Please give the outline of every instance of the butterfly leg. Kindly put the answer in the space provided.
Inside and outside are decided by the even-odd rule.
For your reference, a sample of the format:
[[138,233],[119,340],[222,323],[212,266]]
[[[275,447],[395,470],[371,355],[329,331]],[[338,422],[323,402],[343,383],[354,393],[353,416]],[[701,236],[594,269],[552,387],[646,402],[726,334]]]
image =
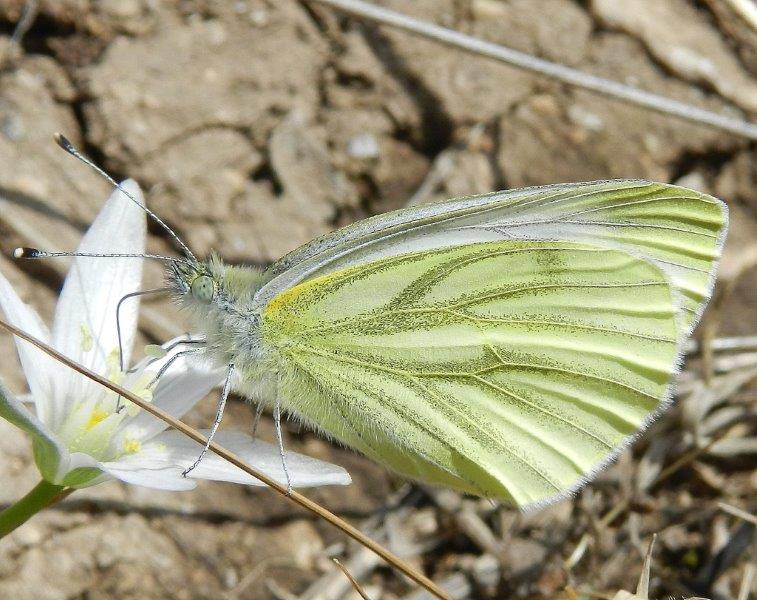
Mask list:
[[290,495],[292,491],[292,484],[290,475],[286,463],[281,426],[281,403],[280,396],[277,395],[276,401],[274,407],[274,421],[280,456],[281,457],[283,470],[287,481],[287,495]]
[[231,381],[234,368],[234,364],[229,364],[222,392],[217,408],[215,419],[205,444],[199,456],[192,465],[183,471],[182,475],[185,477],[198,466],[207,452],[215,436],[221,421],[228,396],[230,392]]
[[257,404],[255,412],[254,419],[252,427],[252,436],[253,442],[256,438],[257,431],[262,414],[265,405],[261,400]]
[[150,382],[147,387],[150,388],[157,384],[162,376],[166,373],[172,364],[180,357],[198,353],[203,351],[203,348],[192,348],[194,349],[182,350],[174,355],[163,365],[161,367]]
[[[161,367],[153,378],[146,387],[149,389],[156,385],[161,377],[165,374],[172,364],[180,357],[202,351],[205,348],[192,348],[178,352],[167,360]],[[175,348],[184,345],[207,345],[206,338],[190,338],[186,340],[179,340],[165,347],[164,350],[167,354]],[[116,413],[120,413],[125,406],[121,401],[121,396],[117,396]],[[148,362],[145,369],[163,358],[154,358]],[[134,374],[140,367],[135,367],[125,372],[128,374]]]
[[[161,367],[153,378],[146,387],[149,389],[156,385],[161,377],[165,374],[170,367],[178,358],[191,354],[197,353],[205,349],[202,348],[194,348],[192,349],[184,350],[176,353],[163,365]],[[119,395],[117,402],[116,413],[120,413],[125,408],[124,404],[120,402],[121,397]]]
[[[161,348],[165,354],[169,354],[174,349],[180,346],[203,346],[207,345],[207,339],[203,337],[194,338],[190,337],[186,339],[181,339],[173,342]],[[148,367],[162,359],[162,357],[157,357],[151,359],[146,366]],[[138,366],[136,365],[125,372],[128,374],[134,373],[138,370]],[[194,349],[200,349],[199,347]]]

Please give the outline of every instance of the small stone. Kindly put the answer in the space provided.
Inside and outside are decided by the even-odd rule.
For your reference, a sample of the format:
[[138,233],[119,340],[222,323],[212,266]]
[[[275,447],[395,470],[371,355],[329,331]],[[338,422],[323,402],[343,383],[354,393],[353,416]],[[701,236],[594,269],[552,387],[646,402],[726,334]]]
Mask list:
[[568,108],[567,113],[569,117],[574,123],[592,131],[598,131],[602,130],[604,123],[601,117],[579,105],[573,104]]
[[12,534],[14,539],[21,547],[28,547],[37,545],[44,539],[44,531],[34,522],[30,522],[19,528]]
[[514,538],[508,544],[505,550],[503,563],[508,571],[514,576],[519,576],[532,569],[540,567],[544,561],[547,551],[543,545],[530,539],[522,539]]
[[220,46],[228,39],[228,33],[225,26],[220,21],[209,21],[206,26],[206,33],[209,43],[213,46]]
[[500,572],[499,560],[494,556],[490,554],[484,554],[474,562],[471,570],[473,577],[478,585],[483,588],[494,588],[499,582],[501,573]]
[[268,24],[270,18],[268,12],[264,9],[258,9],[250,11],[249,15],[249,19],[252,24],[257,27],[263,27]]
[[347,153],[354,158],[363,159],[371,159],[378,158],[380,153],[379,146],[375,136],[369,133],[360,134],[350,139],[347,146]]
[[675,184],[705,193],[710,193],[710,190],[703,174],[699,172],[693,171],[685,175],[675,181]]
[[230,567],[224,571],[223,577],[223,581],[224,585],[227,589],[232,589],[238,584],[239,580],[239,576],[237,572],[234,568]]
[[4,116],[0,122],[0,130],[5,137],[12,141],[18,141],[23,138],[25,131],[23,120],[18,114],[10,114],[5,116]]
[[99,5],[102,11],[112,17],[121,18],[132,18],[140,15],[142,8],[140,0],[101,0]]
[[494,0],[474,0],[472,3],[471,8],[473,15],[476,19],[484,19],[501,18],[507,14],[507,7],[501,2]]

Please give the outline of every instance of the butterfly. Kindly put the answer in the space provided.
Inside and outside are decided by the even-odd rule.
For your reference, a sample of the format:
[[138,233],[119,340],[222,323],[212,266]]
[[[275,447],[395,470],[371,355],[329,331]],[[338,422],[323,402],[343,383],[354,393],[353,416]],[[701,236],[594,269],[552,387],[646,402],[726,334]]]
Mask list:
[[[684,346],[710,298],[728,223],[727,205],[714,197],[678,186],[634,179],[548,185],[454,199],[374,216],[318,238],[282,257],[267,269],[225,264],[217,255],[199,261],[171,229],[145,208],[184,248],[185,259],[169,259],[168,283],[177,302],[189,310],[202,337],[199,350],[229,369],[210,438],[217,428],[231,388],[262,405],[272,402],[280,453],[286,465],[280,425],[282,411],[330,438],[364,454],[407,478],[502,501],[524,509],[542,506],[570,495],[603,469],[669,406]],[[58,144],[89,164],[63,137]]]
[[551,185],[456,199],[372,217],[319,238],[284,256],[265,271],[225,264],[218,258],[174,265],[172,282],[177,299],[192,310],[207,339],[207,351],[236,370],[238,391],[249,397],[275,397],[277,405],[309,426],[412,479],[501,500],[525,509],[565,497],[599,472],[669,405],[685,342],[710,298],[727,227],[727,206],[718,199],[677,186],[631,180]]

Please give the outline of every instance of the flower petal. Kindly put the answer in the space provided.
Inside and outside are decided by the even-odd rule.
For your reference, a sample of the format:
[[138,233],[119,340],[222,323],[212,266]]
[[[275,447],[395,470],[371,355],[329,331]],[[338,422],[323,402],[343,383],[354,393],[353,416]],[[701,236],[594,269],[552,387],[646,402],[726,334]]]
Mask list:
[[[175,417],[180,419],[214,388],[222,383],[226,369],[212,366],[204,357],[193,355],[185,355],[175,359],[159,380],[153,398],[153,404]],[[121,439],[148,440],[165,430],[168,426],[165,422],[145,411],[140,411],[133,417],[124,421],[119,433]],[[180,346],[170,352],[167,356],[151,365],[150,370],[156,372],[172,357],[182,350]]]
[[[63,367],[55,361],[27,342],[16,338],[17,351],[30,389],[35,402],[38,416],[43,423],[49,424],[51,420],[53,388],[53,380],[55,376],[63,372]],[[0,309],[9,322],[41,340],[47,342],[50,337],[48,330],[35,311],[19,298],[6,278],[0,274]]]
[[[229,432],[221,431],[216,436],[216,441],[253,466],[286,486],[287,482],[278,448],[271,444],[258,440],[252,441],[251,436],[238,432]],[[341,467],[291,451],[286,451],[287,469],[291,477],[293,487],[310,487],[324,485],[346,485],[352,482],[349,474]],[[214,453],[208,452],[198,467],[189,474],[189,478],[223,481],[258,486],[266,485]],[[165,431],[144,447],[164,446],[172,461],[184,468],[188,467],[196,460],[201,450],[201,445],[176,431]],[[202,430],[204,435],[208,435],[209,430]]]
[[145,447],[137,453],[125,456],[115,461],[102,463],[102,467],[109,475],[127,483],[156,489],[180,491],[193,489],[197,485],[194,481],[182,475],[182,467],[176,463],[171,452],[166,445],[158,444],[153,444]]
[[101,463],[88,454],[79,452],[75,452],[68,455],[67,459],[60,467],[56,483],[68,487],[79,488],[90,487],[111,478],[103,472]]
[[[141,282],[143,260],[135,258],[93,258],[79,257],[74,260],[63,287],[56,311],[52,337],[54,346],[63,353],[98,373],[106,374],[108,357],[118,346],[116,319],[116,305],[125,295],[138,290]],[[145,213],[118,189],[110,197],[83,238],[78,248],[79,252],[103,254],[122,253],[144,253],[146,228]],[[133,298],[124,303],[121,310],[121,330],[125,364],[127,365],[136,329],[139,298]],[[66,396],[82,398],[97,385],[78,374],[71,373],[63,392]],[[138,202],[145,203],[136,181],[127,180],[122,185]]]
[[42,476],[46,480],[56,484],[61,465],[69,460],[69,453],[42,422],[28,410],[0,382],[0,416],[32,436],[35,460]]

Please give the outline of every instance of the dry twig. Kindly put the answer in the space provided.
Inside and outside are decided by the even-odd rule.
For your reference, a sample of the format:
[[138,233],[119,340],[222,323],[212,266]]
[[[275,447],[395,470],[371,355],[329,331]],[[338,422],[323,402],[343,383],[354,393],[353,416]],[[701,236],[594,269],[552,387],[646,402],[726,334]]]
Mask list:
[[668,115],[727,131],[757,141],[757,124],[719,114],[627,85],[587,73],[506,47],[479,39],[453,30],[407,16],[361,0],[307,0],[328,5],[353,15],[382,24],[391,26],[457,48],[506,63],[515,67],[550,77],[559,81],[628,103],[644,107]]
[[[246,463],[240,458],[214,441],[208,447],[214,453],[267,485],[288,499],[328,522],[364,546],[370,549],[395,568],[439,598],[446,600],[451,600],[450,596],[424,575],[415,570],[406,562],[398,557],[351,525],[312,500],[294,491],[288,491],[286,486]],[[5,321],[0,320],[0,327],[14,335],[30,343],[63,364],[129,400],[142,409],[165,422],[194,441],[204,446],[208,443],[208,439],[195,429],[191,427],[133,393],[75,362],[48,345]]]
[[371,600],[367,595],[360,585],[350,573],[348,569],[335,557],[331,559],[339,568],[344,574],[347,578],[353,587],[363,600]]

